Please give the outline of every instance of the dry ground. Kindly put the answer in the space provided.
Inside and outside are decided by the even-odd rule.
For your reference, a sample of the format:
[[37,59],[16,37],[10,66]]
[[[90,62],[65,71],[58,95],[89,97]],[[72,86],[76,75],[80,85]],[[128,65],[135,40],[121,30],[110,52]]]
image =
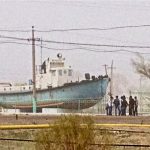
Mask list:
[[[132,127],[106,127],[111,131],[111,135],[110,135],[113,140],[113,144],[131,144],[129,145],[138,144],[150,144],[150,128]],[[40,124],[51,123],[55,121],[59,118],[59,115],[31,115],[27,114],[21,115],[2,115],[1,113],[0,118],[0,125],[17,124]],[[92,116],[95,121],[95,123],[103,123],[124,124],[150,124],[150,116],[139,116],[135,117],[125,116],[108,116],[94,115]],[[0,130],[0,138],[8,138],[27,139],[34,139],[34,136],[38,130],[39,129],[22,129],[20,130]],[[6,141],[0,140],[0,150],[35,150],[34,145],[35,143],[30,142],[26,142]],[[125,147],[114,147],[111,149],[116,150],[149,150],[150,148],[145,148]],[[101,127],[101,128],[105,129],[107,128]],[[101,149],[99,148],[97,147],[97,149]]]
[[[37,114],[39,115],[26,114],[22,114],[14,115],[16,114],[11,115],[5,114],[0,114],[0,122],[1,126],[3,124],[40,124],[51,123],[58,119],[60,115],[49,115],[41,114],[43,115]],[[95,121],[95,123],[111,123],[115,124],[119,123],[136,124],[150,124],[150,116],[114,116],[96,115],[91,115]]]

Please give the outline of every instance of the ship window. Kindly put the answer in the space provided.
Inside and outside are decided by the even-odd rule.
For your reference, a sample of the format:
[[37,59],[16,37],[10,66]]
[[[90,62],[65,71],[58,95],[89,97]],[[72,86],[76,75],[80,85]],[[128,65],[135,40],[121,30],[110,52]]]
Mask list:
[[52,76],[55,76],[56,74],[56,70],[52,70]]
[[72,70],[68,70],[68,76],[72,76]]
[[57,71],[59,72],[59,76],[62,76],[62,70]]
[[25,90],[25,87],[23,87],[23,90]]
[[67,70],[64,70],[64,74],[68,73],[67,72]]

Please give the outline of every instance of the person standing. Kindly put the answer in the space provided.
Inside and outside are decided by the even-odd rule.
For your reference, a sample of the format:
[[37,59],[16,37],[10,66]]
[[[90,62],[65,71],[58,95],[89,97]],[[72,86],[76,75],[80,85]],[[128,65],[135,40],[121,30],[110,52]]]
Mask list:
[[119,100],[120,100],[119,111],[120,109],[119,113],[119,117],[122,113],[121,106],[122,101],[121,97]]
[[108,101],[106,105],[106,109],[107,115],[112,115],[113,102],[113,97],[111,96],[109,101]]
[[134,112],[135,108],[135,102],[133,98],[132,97],[131,95],[129,98],[129,114],[130,116],[134,115],[134,114],[135,110]]
[[121,113],[122,111],[121,115],[123,116],[126,116],[126,109],[128,104],[126,100],[126,98],[127,97],[123,96],[120,98],[122,99],[121,106]]
[[120,115],[120,101],[117,95],[116,98],[115,98],[113,103],[115,107],[115,116],[117,116],[117,114]]
[[109,102],[106,103],[106,109],[105,107],[106,113],[106,115],[109,115]]
[[134,98],[134,107],[135,105],[134,110],[134,115],[137,116],[138,116],[138,101],[136,95]]

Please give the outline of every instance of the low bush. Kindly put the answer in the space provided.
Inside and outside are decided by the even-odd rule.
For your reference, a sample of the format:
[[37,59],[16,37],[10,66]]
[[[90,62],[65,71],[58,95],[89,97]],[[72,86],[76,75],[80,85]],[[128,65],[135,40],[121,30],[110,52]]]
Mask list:
[[[84,116],[72,115],[68,115],[70,116],[61,116],[58,121],[55,122],[53,127],[52,127],[48,129],[40,130],[36,135],[35,140],[37,141],[36,146],[36,150],[96,150],[95,143],[95,142],[100,140],[101,142],[99,143],[102,143],[109,142],[108,138],[109,140],[108,132],[101,132],[100,138],[97,131],[92,129],[94,128],[93,125],[94,122],[92,118],[93,117],[87,116],[82,117]],[[106,148],[103,144],[103,146],[101,146],[101,149],[106,150]]]

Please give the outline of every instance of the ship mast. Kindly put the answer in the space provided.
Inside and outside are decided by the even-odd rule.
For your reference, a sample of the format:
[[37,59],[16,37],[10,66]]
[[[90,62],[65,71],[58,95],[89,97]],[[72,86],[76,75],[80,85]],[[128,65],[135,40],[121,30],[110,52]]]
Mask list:
[[110,88],[110,98],[113,94],[113,69],[114,69],[113,65],[113,61],[112,59],[111,68],[110,66],[111,71],[111,75]]
[[35,68],[35,45],[34,30],[34,26],[32,26],[32,74],[33,76],[32,77],[33,91],[32,105],[33,109],[33,113],[36,113],[37,110],[35,109],[37,109],[36,104],[36,83]]
[[40,45],[41,49],[41,67],[42,65],[42,47],[43,49],[42,37],[41,38],[41,47]]
[[106,64],[102,65],[105,67],[105,75],[108,75],[107,70],[107,65]]

